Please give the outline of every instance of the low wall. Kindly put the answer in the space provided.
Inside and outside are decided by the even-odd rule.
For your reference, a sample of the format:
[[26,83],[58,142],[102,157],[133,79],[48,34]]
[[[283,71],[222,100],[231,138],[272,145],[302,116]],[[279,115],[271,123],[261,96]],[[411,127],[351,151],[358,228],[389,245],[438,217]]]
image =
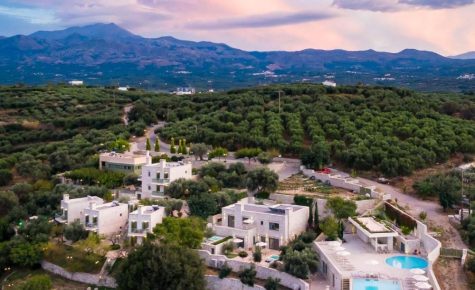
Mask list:
[[427,230],[427,226],[420,221],[416,220],[417,226],[417,231],[416,229],[417,234],[421,241],[424,247],[427,252],[427,258],[429,262],[428,272],[428,276],[432,285],[433,285],[433,289],[437,290],[441,289],[436,278],[432,268],[434,263],[436,262],[439,257],[441,248],[441,242],[436,239],[430,235],[429,235]]
[[[303,280],[295,277],[287,273],[278,271],[278,270],[261,266],[259,265],[255,265],[255,269],[257,273],[256,277],[260,279],[266,279],[270,277],[280,279],[280,284],[291,289],[296,290],[309,290],[309,284]],[[204,261],[207,266],[214,268],[219,268],[226,263],[232,270],[234,272],[238,272],[251,266],[251,264],[249,263],[236,260],[232,260],[223,255],[213,255],[209,252],[204,250],[198,250],[198,254]]]
[[220,279],[219,277],[210,275],[205,275],[205,279],[207,283],[207,290],[224,290],[222,289],[231,290],[265,290],[265,288],[261,286],[257,285],[252,286],[244,285],[240,280],[233,278],[226,278]]
[[108,276],[104,276],[101,280],[99,275],[95,274],[84,273],[78,272],[70,272],[59,266],[46,261],[41,261],[41,265],[43,269],[54,274],[62,277],[66,279],[87,284],[111,288],[116,288],[117,286],[115,279]]
[[332,186],[341,188],[352,191],[356,193],[361,193],[363,189],[363,191],[369,193],[372,198],[380,198],[385,197],[383,193],[378,192],[374,186],[365,186],[360,183],[357,179],[348,177],[344,177],[340,175],[336,174],[328,174],[320,172],[315,172],[317,171],[311,169],[307,169],[302,166],[302,172],[305,176],[309,177],[313,177],[317,180],[330,183]]
[[277,193],[272,193],[271,195],[270,193],[269,199],[276,201],[278,203],[289,204],[293,204],[294,202],[294,196],[292,195]]

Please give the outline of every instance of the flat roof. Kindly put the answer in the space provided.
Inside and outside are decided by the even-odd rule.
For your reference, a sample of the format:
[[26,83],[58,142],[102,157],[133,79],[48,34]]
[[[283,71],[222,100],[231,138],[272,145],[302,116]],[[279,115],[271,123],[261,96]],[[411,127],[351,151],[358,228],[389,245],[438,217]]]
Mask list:
[[381,223],[377,221],[372,217],[358,217],[360,218],[356,218],[356,220],[363,224],[369,232],[373,233],[386,232],[392,232],[392,230],[387,228],[386,226]]
[[124,205],[128,206],[127,204],[121,203],[114,201],[112,202],[111,202],[96,206],[94,209],[95,210],[101,210],[111,208],[118,207],[122,205]]
[[85,196],[87,197],[75,198],[71,198],[68,200],[63,200],[65,199],[61,200],[66,203],[86,202],[91,201],[91,202],[95,202],[98,201],[103,202],[103,199],[96,196]]
[[[142,214],[148,215],[146,214],[151,214],[159,210],[161,209],[159,208],[164,208],[164,207],[156,205],[153,205],[149,206],[142,206]],[[134,211],[129,214],[138,214],[138,209]]]
[[[290,209],[290,211],[297,211],[304,208],[303,206],[294,205],[288,204],[280,204],[269,206],[269,205],[247,204],[242,204],[243,206],[243,211],[256,212],[261,213],[274,214],[281,215],[285,215],[285,213],[286,209]],[[238,203],[236,203],[225,207],[228,208],[233,208],[240,205],[242,205]]]

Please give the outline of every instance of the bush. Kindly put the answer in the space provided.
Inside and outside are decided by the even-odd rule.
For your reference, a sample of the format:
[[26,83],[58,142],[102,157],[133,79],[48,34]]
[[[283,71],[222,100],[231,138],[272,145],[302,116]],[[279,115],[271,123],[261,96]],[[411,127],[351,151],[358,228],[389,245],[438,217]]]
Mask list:
[[268,277],[265,282],[264,287],[267,290],[277,290],[279,286],[280,280],[279,278],[275,278],[275,279],[271,277]]
[[261,262],[262,258],[262,254],[261,249],[260,247],[256,247],[255,251],[253,253],[253,258],[254,262]]
[[110,250],[119,250],[121,248],[119,244],[114,244],[110,246]]
[[51,278],[47,275],[35,275],[30,278],[22,285],[20,287],[21,290],[47,290],[52,289],[52,283]]
[[409,227],[403,225],[402,227],[401,225],[401,232],[405,235],[409,235],[412,231],[413,230]]
[[419,214],[419,218],[423,221],[427,218],[427,212],[423,211],[422,210]]
[[248,253],[245,251],[241,251],[238,253],[239,257],[244,258],[248,256]]
[[229,242],[224,245],[223,244],[222,250],[224,255],[228,255],[233,252],[235,247],[233,242]]
[[475,257],[470,258],[467,262],[466,265],[467,270],[475,274]]
[[80,240],[84,239],[88,237],[88,233],[85,229],[83,225],[78,221],[74,221],[74,222],[66,226],[64,230],[64,236],[67,240],[71,240],[72,242],[76,242]]
[[251,286],[251,287],[254,286],[256,275],[257,273],[254,265],[251,265],[251,267],[243,270],[240,272],[238,274],[239,277],[241,282],[246,285]]
[[12,174],[10,170],[5,169],[1,169],[0,172],[0,186],[4,186],[9,184],[12,180]]
[[232,270],[227,264],[226,262],[219,270],[219,271],[218,275],[220,279],[222,279],[226,277],[230,274]]
[[255,194],[255,197],[258,199],[269,199],[270,193],[268,192],[257,192],[259,193]]

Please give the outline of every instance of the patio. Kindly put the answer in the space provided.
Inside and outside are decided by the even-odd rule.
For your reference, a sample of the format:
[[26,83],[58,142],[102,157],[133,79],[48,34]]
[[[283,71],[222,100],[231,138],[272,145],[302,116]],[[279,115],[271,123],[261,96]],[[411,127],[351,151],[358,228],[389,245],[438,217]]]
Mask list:
[[335,267],[342,277],[376,277],[387,279],[396,279],[402,282],[412,278],[413,274],[409,270],[396,268],[386,264],[386,259],[401,253],[393,251],[389,253],[377,253],[372,246],[363,242],[355,235],[348,234],[343,237],[347,242],[342,244],[339,248],[332,244],[332,242],[317,242],[317,246],[329,262]]

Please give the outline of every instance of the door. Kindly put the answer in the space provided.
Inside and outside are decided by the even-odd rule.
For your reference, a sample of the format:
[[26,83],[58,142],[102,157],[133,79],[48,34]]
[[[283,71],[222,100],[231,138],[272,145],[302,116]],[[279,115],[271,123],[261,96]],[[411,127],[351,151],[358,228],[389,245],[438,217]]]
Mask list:
[[269,247],[270,249],[279,250],[280,248],[280,243],[279,239],[273,238],[269,238]]

